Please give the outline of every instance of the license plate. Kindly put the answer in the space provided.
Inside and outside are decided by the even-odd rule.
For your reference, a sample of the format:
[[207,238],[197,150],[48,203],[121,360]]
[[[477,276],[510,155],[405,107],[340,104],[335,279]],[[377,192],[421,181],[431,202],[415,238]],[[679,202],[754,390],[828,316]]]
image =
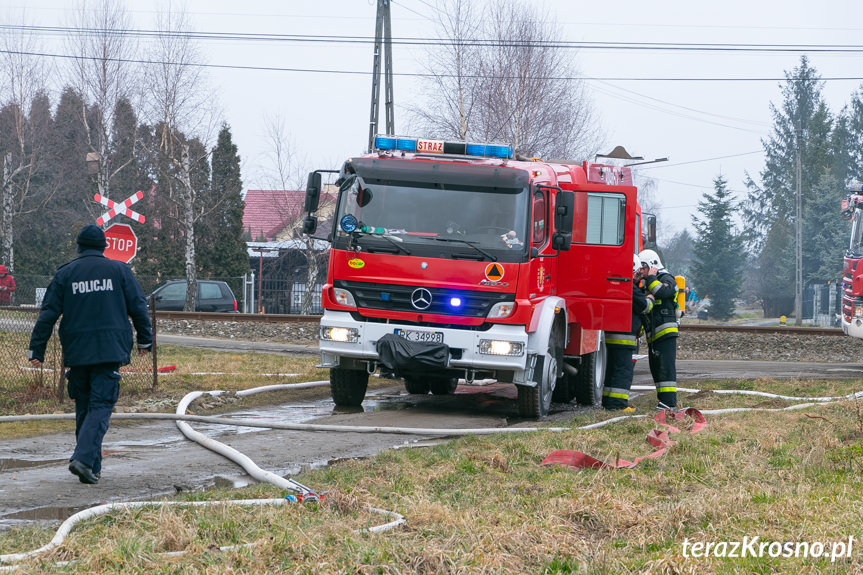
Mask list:
[[444,339],[443,332],[423,331],[399,329],[395,329],[393,333],[410,341],[416,342],[439,343],[443,343]]

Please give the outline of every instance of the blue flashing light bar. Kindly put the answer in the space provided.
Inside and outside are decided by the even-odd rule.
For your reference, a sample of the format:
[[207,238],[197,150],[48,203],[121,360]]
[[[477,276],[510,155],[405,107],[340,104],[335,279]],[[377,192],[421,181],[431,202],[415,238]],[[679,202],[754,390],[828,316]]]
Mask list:
[[495,144],[486,144],[455,142],[446,142],[426,140],[419,138],[407,138],[385,135],[376,135],[375,140],[375,149],[383,151],[391,151],[437,153],[449,153],[462,155],[511,159],[515,156],[512,146]]

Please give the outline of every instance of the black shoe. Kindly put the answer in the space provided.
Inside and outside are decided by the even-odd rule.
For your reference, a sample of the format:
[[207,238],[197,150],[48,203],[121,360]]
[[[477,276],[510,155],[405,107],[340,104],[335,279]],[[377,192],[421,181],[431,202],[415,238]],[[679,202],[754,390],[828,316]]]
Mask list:
[[92,469],[81,462],[76,460],[71,460],[69,466],[69,471],[78,477],[80,482],[87,484],[97,484],[99,481],[99,477],[93,473]]

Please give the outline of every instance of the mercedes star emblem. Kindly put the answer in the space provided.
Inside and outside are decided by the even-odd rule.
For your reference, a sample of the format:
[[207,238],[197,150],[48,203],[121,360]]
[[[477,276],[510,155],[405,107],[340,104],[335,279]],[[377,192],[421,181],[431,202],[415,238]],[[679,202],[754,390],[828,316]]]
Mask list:
[[420,310],[425,310],[429,308],[432,302],[432,295],[429,290],[422,288],[417,288],[412,292],[410,300],[414,308]]

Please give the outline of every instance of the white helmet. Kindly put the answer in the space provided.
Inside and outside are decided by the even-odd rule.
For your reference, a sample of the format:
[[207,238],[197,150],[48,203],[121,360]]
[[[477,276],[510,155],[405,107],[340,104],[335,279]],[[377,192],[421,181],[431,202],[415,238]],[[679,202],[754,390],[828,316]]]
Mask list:
[[664,269],[664,267],[657,253],[652,250],[647,249],[640,252],[638,256],[641,262],[651,268],[656,268],[657,270]]
[[633,274],[634,274],[639,270],[641,266],[641,262],[639,257],[636,253],[633,256]]

